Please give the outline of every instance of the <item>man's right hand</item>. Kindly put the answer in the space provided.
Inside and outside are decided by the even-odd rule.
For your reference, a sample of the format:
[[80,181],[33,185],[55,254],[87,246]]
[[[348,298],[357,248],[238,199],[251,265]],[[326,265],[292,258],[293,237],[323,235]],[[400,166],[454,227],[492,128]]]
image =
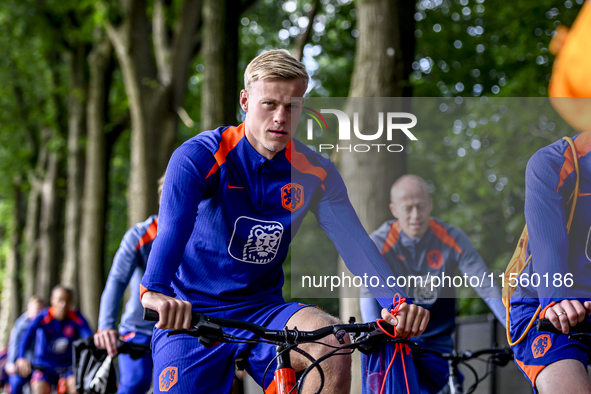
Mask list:
[[94,343],[97,348],[102,349],[106,349],[109,356],[113,358],[118,354],[117,345],[117,340],[119,337],[119,333],[114,329],[106,329],[99,332],[94,335]]
[[166,329],[170,330],[175,329],[191,329],[192,309],[192,305],[188,301],[184,301],[153,291],[148,291],[143,294],[141,302],[145,309],[146,308],[153,309],[159,313],[159,320],[156,324],[156,328],[161,329]]
[[18,358],[15,363],[17,371],[20,376],[24,378],[28,377],[31,373],[31,365],[27,359],[25,358]]

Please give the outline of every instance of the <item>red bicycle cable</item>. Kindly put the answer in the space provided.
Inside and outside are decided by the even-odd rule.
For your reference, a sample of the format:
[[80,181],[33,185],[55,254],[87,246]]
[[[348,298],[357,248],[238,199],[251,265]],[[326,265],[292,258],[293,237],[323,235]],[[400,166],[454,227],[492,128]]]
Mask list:
[[[380,394],[384,393],[385,386],[387,378],[397,354],[399,351],[401,354],[404,374],[407,391],[407,394],[410,394],[410,392],[404,358],[403,351],[405,345],[396,342],[395,346],[395,350],[393,356],[387,369],[383,380],[381,389]],[[399,294],[396,294],[393,299],[393,304],[394,308],[390,312],[395,318],[401,305],[406,301],[406,297],[401,299]],[[393,326],[394,333],[393,335],[388,332],[382,327],[381,323],[385,321],[384,319],[377,319],[376,323],[381,330],[387,335],[393,338],[397,338],[397,333],[396,326]]]

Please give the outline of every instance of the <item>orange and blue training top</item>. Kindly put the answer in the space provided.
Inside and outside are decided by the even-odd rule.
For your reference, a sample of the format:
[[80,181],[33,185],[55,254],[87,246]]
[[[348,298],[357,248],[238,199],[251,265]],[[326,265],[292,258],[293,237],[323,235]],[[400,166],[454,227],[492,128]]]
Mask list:
[[[451,336],[455,329],[456,287],[464,287],[470,285],[487,304],[499,320],[504,326],[506,313],[501,298],[501,290],[496,284],[486,264],[474,248],[467,235],[460,229],[442,222],[435,218],[430,218],[429,227],[424,235],[419,239],[409,237],[402,229],[400,221],[392,220],[386,222],[370,235],[396,276],[408,278],[404,284],[406,293],[412,297],[414,303],[430,310],[430,320],[424,333],[419,338],[412,338],[420,343],[443,352],[451,351],[453,344]],[[451,278],[458,275],[458,269],[465,277],[460,286],[454,285]],[[367,296],[364,290],[360,296]]]
[[79,339],[83,339],[92,335],[92,332],[86,320],[78,311],[70,310],[64,320],[60,321],[54,317],[53,306],[42,310],[38,316],[32,320],[18,346],[17,358],[25,357],[28,348],[34,339],[35,342],[33,358],[31,362],[33,366],[44,368],[54,368],[58,369],[71,367],[73,363],[73,356],[72,343]]
[[[522,301],[531,304],[540,304],[544,313],[546,308],[565,299],[591,300],[591,133],[581,133],[573,138],[577,152],[580,175],[580,185],[574,217],[569,234],[566,227],[576,180],[572,151],[566,140],[560,140],[537,151],[529,161],[526,170],[525,214],[529,237],[527,248],[527,257],[532,256],[532,260],[521,275],[530,279],[529,286],[524,286],[528,282],[522,281],[512,297],[512,305]],[[530,284],[534,275],[534,286]],[[569,276],[573,282],[565,281]]]
[[119,326],[119,332],[123,334],[133,332],[138,332],[151,337],[155,323],[143,319],[143,307],[140,301],[139,285],[144,273],[153,241],[157,233],[158,219],[157,215],[152,215],[145,221],[138,223],[126,232],[115,255],[101,299],[98,326],[99,331],[107,329],[115,329],[121,303],[125,290],[129,286],[131,293],[130,297],[126,304]]
[[[166,172],[159,215],[158,235],[155,239],[142,282],[142,293],[148,289],[191,302],[195,308],[234,305],[241,302],[254,303],[273,298],[282,300],[283,272],[282,265],[287,255],[289,245],[307,212],[312,211],[354,275],[378,276],[383,284],[391,273],[378,250],[362,226],[348,198],[345,185],[333,163],[294,139],[270,161],[252,147],[245,136],[243,124],[237,127],[224,127],[202,133],[184,143],[173,153]],[[404,295],[401,289],[384,287],[376,296],[381,297],[384,306],[391,304],[392,296],[397,292]],[[324,256],[317,255],[318,264],[322,264]]]

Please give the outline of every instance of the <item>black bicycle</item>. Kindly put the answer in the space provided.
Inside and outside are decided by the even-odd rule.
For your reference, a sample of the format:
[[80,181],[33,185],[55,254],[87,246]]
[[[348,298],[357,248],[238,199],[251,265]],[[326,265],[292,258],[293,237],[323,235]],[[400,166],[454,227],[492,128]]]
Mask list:
[[[494,366],[505,367],[514,357],[512,349],[508,347],[492,348],[487,348],[475,351],[471,351],[443,353],[429,349],[417,347],[413,347],[412,351],[418,353],[426,353],[433,354],[447,361],[449,370],[448,383],[450,390],[450,394],[462,394],[460,393],[470,394],[474,392],[480,383],[486,379],[492,372]],[[460,380],[459,364],[465,367],[474,375],[474,383],[464,392],[461,387]],[[479,376],[475,368],[467,362],[471,360],[477,360],[486,363],[487,367],[484,376]]]
[[[309,373],[316,368],[320,377],[320,386],[315,393],[320,393],[324,386],[324,374],[319,364],[328,358],[340,354],[345,354],[342,350],[351,350],[349,354],[357,349],[366,354],[374,353],[386,343],[410,345],[413,352],[428,352],[448,360],[450,371],[450,382],[459,376],[458,365],[463,364],[475,375],[475,382],[466,393],[472,393],[480,383],[490,374],[490,370],[482,377],[478,377],[477,371],[468,364],[467,360],[480,359],[486,355],[488,364],[503,366],[513,359],[513,354],[510,348],[499,348],[485,349],[474,352],[453,353],[442,353],[418,347],[414,341],[392,337],[394,328],[386,322],[356,323],[352,317],[348,324],[336,324],[313,331],[300,331],[296,329],[270,330],[262,326],[238,320],[217,318],[193,312],[192,329],[171,330],[168,335],[186,334],[197,338],[204,347],[211,347],[220,342],[242,342],[253,343],[264,342],[276,346],[276,356],[269,364],[263,376],[264,387],[267,381],[266,375],[274,360],[278,362],[273,381],[276,386],[278,394],[294,394],[301,390]],[[334,348],[316,360],[303,350],[298,348],[299,344],[314,342],[333,334],[341,345]],[[293,350],[303,355],[311,361],[310,366],[300,374],[297,380],[289,361],[289,354]],[[231,328],[249,331],[262,339],[245,339],[224,333],[223,328]],[[152,310],[144,309],[144,320],[158,321],[158,313]],[[351,343],[345,344],[345,338],[347,334],[351,335]]]
[[[107,351],[103,349],[99,349],[95,346],[93,336],[74,342],[74,371],[76,383],[76,389],[79,394],[114,394],[117,390],[117,384],[116,375],[111,357],[108,356]],[[117,340],[117,346],[118,354],[129,354],[133,359],[137,359],[146,355],[151,355],[151,348],[147,345],[138,344]]]

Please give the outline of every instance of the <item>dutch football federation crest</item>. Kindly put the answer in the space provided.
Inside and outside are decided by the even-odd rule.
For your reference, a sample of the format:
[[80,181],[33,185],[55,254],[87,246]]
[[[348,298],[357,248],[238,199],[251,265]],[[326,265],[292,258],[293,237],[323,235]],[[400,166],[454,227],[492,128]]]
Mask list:
[[69,340],[67,338],[61,337],[56,339],[53,343],[51,347],[54,354],[65,354],[69,344]]
[[242,216],[236,220],[232,237],[228,249],[229,253],[234,259],[245,262],[259,264],[266,264],[274,260],[278,252],[281,240],[284,230],[283,226],[280,222],[272,221],[265,221]]
[[542,334],[535,338],[533,342],[531,347],[532,353],[534,358],[538,358],[543,357],[546,353],[552,346],[551,338],[549,334]]
[[304,187],[296,183],[289,183],[281,188],[281,194],[282,206],[289,211],[294,212],[302,207],[304,203]]

